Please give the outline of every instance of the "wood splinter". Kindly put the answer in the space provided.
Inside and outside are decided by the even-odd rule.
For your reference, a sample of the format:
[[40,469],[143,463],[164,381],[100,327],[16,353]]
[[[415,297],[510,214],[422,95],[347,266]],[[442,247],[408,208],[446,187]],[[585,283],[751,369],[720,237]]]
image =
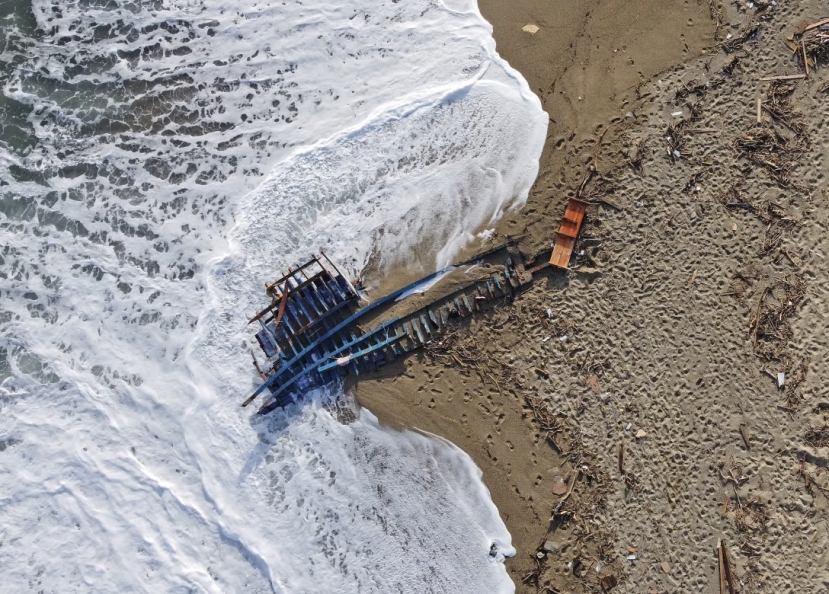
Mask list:
[[623,475],[625,474],[624,465],[624,445],[623,443],[619,445],[618,456],[618,467],[621,474]]
[[744,426],[740,424],[739,429],[739,431],[743,440],[744,443],[747,450],[751,450],[751,446],[749,438]]
[[737,594],[728,555],[724,542],[721,538],[718,542],[717,549],[719,565],[719,576],[720,594]]
[[763,77],[758,80],[762,81],[770,81],[793,80],[806,78],[806,74],[797,74],[795,75],[785,75],[777,76]]

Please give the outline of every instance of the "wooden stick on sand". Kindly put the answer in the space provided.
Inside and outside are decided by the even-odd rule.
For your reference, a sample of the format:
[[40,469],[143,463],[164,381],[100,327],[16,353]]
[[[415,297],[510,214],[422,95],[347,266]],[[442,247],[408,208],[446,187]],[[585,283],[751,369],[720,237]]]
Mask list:
[[750,441],[744,426],[740,424],[739,429],[739,431],[747,450],[750,450]]
[[791,80],[807,78],[805,74],[796,74],[794,75],[786,75],[765,77],[758,79],[761,81],[770,81],[787,80]]
[[719,576],[720,594],[737,594],[735,586],[727,551],[724,542],[721,538],[718,542],[717,549],[719,565]]
[[618,467],[621,474],[623,475],[625,474],[624,465],[624,445],[623,443],[619,445],[618,456]]
[[827,18],[819,21],[808,26],[804,29],[804,32],[807,31],[820,27],[826,24],[829,24],[829,18]]

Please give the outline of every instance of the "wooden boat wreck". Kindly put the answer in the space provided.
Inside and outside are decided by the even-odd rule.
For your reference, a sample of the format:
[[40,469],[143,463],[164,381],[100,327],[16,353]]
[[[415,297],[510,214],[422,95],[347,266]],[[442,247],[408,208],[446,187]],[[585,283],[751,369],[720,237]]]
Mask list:
[[[257,340],[265,357],[265,364],[253,361],[265,381],[241,404],[248,407],[261,393],[270,395],[258,411],[261,415],[295,402],[310,390],[333,382],[347,373],[357,374],[376,369],[400,356],[421,347],[443,332],[453,320],[475,314],[486,304],[495,300],[512,299],[525,283],[511,256],[492,274],[463,286],[416,310],[380,322],[365,332],[358,323],[371,319],[384,307],[391,306],[399,298],[445,274],[447,268],[410,284],[360,308],[361,295],[359,286],[342,275],[323,252],[321,258],[316,256],[265,287],[271,303],[251,319],[249,323],[258,323]],[[469,265],[506,248],[506,243],[455,266]]]

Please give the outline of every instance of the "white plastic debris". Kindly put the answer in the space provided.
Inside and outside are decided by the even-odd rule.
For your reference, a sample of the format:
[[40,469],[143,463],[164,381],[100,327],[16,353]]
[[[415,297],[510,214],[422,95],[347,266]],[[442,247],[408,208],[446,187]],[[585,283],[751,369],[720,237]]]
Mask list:
[[632,423],[628,423],[626,427],[625,426],[625,431],[629,431],[631,429],[632,425]]
[[683,114],[683,112],[681,111],[677,111],[670,114],[674,117],[681,117]]
[[542,339],[543,344],[544,343],[545,343],[551,339],[551,336],[548,336]]
[[566,335],[564,335],[558,338],[562,342],[566,342],[568,338],[568,336]]
[[546,311],[548,318],[552,318],[552,310],[551,308],[547,308]]
[[681,157],[681,153],[677,150],[675,150],[674,149],[673,154],[675,158],[679,158]]
[[778,388],[782,388],[784,386],[785,380],[785,373],[780,371],[777,375]]
[[634,554],[629,554],[628,556],[627,554],[627,559],[631,561],[636,560],[636,555]]

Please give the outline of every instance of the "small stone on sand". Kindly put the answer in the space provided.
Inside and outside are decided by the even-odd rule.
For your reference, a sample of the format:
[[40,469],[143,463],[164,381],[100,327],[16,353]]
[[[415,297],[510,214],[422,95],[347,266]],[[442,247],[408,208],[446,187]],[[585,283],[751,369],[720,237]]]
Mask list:
[[637,431],[635,435],[636,439],[641,439],[647,437],[647,433],[643,430],[641,429]]
[[600,386],[598,377],[596,374],[592,374],[586,379],[586,384],[596,393],[600,392]]
[[660,565],[662,569],[666,574],[670,574],[671,569],[671,565],[667,562],[662,562]]
[[539,27],[533,24],[528,24],[523,27],[522,26],[522,31],[532,34],[534,34],[539,31]]
[[566,483],[561,476],[554,476],[553,481],[552,490],[553,494],[561,496],[567,492],[568,488]]

